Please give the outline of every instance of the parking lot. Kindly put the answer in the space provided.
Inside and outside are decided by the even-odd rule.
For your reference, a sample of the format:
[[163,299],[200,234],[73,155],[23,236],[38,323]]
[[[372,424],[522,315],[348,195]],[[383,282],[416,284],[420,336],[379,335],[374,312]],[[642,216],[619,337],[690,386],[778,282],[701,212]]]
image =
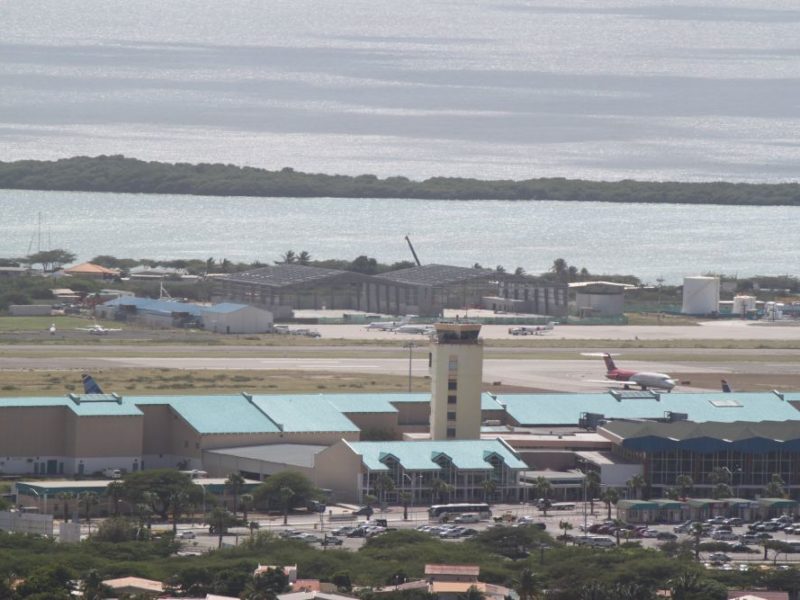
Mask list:
[[[529,526],[543,525],[552,537],[557,538],[564,535],[563,523],[569,523],[567,531],[569,542],[573,543],[582,536],[589,535],[607,538],[617,544],[616,534],[607,530],[594,531],[607,521],[608,514],[605,505],[595,503],[593,514],[587,502],[585,514],[583,503],[577,503],[572,511],[548,511],[546,516],[533,505],[492,505],[493,518],[475,523],[448,523],[443,525],[429,520],[425,508],[411,508],[408,520],[404,520],[402,507],[392,507],[385,511],[378,511],[370,519],[359,517],[352,521],[338,520],[331,523],[327,514],[320,520],[319,515],[309,514],[291,515],[285,527],[280,517],[256,518],[260,531],[269,531],[285,539],[293,539],[309,543],[319,548],[334,548],[355,551],[362,547],[368,538],[386,530],[401,529],[419,529],[446,541],[460,542],[483,530],[497,525],[494,518],[503,517],[502,524],[512,526],[523,523]],[[751,531],[746,524],[725,525],[720,520],[716,526],[721,528],[714,538],[715,525],[709,524],[700,542],[718,542],[731,544],[724,553],[729,560],[715,560],[714,552],[701,552],[700,559],[707,567],[728,570],[748,570],[763,562],[764,550],[759,538],[749,537],[741,544],[742,536],[768,535],[779,541],[800,541],[800,525],[789,524],[788,530],[766,523],[757,531]],[[691,530],[677,531],[675,524],[654,524],[638,530],[628,527],[621,531],[619,542],[637,542],[644,547],[657,548],[670,541],[693,541]],[[183,539],[183,553],[206,552],[218,546],[218,536],[209,534],[208,527],[180,526],[179,532],[190,531],[195,534],[195,538]],[[769,550],[767,564],[800,564],[800,553],[780,553],[775,561],[775,551]],[[247,539],[251,532],[244,528],[238,528],[223,536],[224,546],[233,546]],[[348,529],[358,528],[364,532],[348,538]],[[339,511],[339,519],[343,519],[345,511]]]

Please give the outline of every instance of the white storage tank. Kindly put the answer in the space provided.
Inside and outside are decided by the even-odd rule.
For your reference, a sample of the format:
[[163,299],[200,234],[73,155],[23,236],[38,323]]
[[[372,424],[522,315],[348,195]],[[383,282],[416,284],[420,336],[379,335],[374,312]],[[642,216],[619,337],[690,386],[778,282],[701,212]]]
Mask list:
[[739,315],[743,315],[756,309],[756,298],[752,296],[742,295],[736,295],[733,300],[732,314]]
[[682,309],[682,314],[705,315],[718,312],[719,308],[720,282],[718,277],[698,276],[684,278],[683,288]]

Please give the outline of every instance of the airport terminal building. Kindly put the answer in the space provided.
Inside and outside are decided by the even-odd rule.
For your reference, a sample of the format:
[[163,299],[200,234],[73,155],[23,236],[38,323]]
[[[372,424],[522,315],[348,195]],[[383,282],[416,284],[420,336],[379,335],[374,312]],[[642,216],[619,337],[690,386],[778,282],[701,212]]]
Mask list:
[[661,393],[624,391],[590,394],[490,394],[481,391],[482,347],[478,324],[439,324],[431,345],[431,393],[250,394],[153,396],[122,396],[115,394],[72,394],[58,397],[0,398],[0,473],[48,478],[89,477],[110,468],[126,471],[166,467],[203,470],[220,478],[237,471],[254,482],[286,469],[299,470],[342,501],[359,502],[367,494],[393,501],[408,492],[420,503],[434,500],[529,499],[539,477],[553,481],[555,498],[576,499],[584,472],[597,470],[604,485],[625,489],[627,479],[643,474],[651,494],[659,495],[674,487],[680,474],[691,476],[696,492],[710,496],[712,471],[728,469],[736,496],[751,498],[761,495],[774,473],[781,476],[791,497],[800,497],[800,394],[756,393]]

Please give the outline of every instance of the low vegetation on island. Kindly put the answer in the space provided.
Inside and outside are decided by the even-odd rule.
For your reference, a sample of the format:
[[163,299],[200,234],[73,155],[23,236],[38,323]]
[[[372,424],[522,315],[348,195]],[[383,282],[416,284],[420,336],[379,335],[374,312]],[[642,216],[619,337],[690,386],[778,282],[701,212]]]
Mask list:
[[548,200],[608,202],[745,205],[800,205],[800,183],[759,184],[722,182],[647,182],[628,180],[610,182],[548,178],[521,180],[485,180],[455,177],[433,177],[419,182],[400,176],[382,178],[368,174],[356,176],[303,173],[287,167],[277,171],[226,164],[200,164],[148,162],[119,155],[67,158],[54,161],[26,160],[0,163],[0,188],[11,189],[232,196],[278,197],[396,198],[442,200]]

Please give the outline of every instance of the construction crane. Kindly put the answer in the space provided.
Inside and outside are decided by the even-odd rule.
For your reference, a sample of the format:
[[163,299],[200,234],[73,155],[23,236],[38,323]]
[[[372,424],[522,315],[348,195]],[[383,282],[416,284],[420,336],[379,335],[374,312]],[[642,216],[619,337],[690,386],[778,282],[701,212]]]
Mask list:
[[417,266],[421,266],[421,263],[413,246],[408,235],[407,236],[406,234],[405,239],[407,242],[415,261],[417,265]]

